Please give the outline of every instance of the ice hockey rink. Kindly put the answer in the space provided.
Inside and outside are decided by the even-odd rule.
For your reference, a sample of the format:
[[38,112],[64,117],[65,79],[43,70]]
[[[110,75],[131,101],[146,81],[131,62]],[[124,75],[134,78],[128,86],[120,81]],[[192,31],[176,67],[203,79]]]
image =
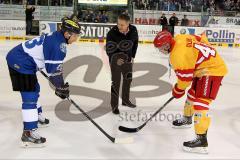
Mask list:
[[[143,44],[139,45],[134,67],[137,71],[133,73],[134,77],[132,85],[131,92],[136,98],[136,103],[138,107],[134,109],[127,108],[120,105],[120,116],[113,115],[110,111],[109,101],[111,77],[107,59],[103,44],[91,43],[79,43],[69,46],[65,66],[64,73],[66,76],[66,81],[71,85],[70,89],[72,94],[71,98],[84,110],[89,113],[102,128],[113,137],[134,137],[134,142],[130,144],[114,144],[105,137],[91,122],[86,120],[74,106],[65,107],[69,105],[66,101],[62,102],[59,98],[54,95],[54,90],[50,88],[49,84],[45,78],[40,74],[37,75],[41,86],[41,94],[40,101],[43,107],[44,113],[50,120],[50,126],[39,130],[40,135],[47,138],[47,143],[45,148],[29,148],[27,149],[20,147],[20,141],[22,130],[21,99],[20,94],[12,90],[5,57],[8,51],[13,47],[22,41],[0,41],[0,155],[0,159],[109,159],[217,159],[221,158],[226,159],[240,159],[240,102],[239,98],[240,84],[239,72],[240,66],[240,49],[234,48],[217,48],[227,65],[229,72],[225,78],[216,101],[211,106],[212,123],[208,132],[209,154],[205,155],[201,154],[187,153],[182,150],[182,142],[194,139],[194,129],[173,129],[171,123],[174,117],[178,116],[182,113],[185,97],[179,100],[174,100],[150,123],[137,133],[131,134],[123,133],[118,130],[118,125],[124,125],[130,127],[136,127],[141,124],[146,120],[146,116],[154,112],[171,97],[170,87],[175,83],[175,76],[173,70],[169,78],[168,61],[167,57],[159,55],[152,45]],[[144,76],[151,72],[151,76]],[[156,78],[155,82],[151,78]]]

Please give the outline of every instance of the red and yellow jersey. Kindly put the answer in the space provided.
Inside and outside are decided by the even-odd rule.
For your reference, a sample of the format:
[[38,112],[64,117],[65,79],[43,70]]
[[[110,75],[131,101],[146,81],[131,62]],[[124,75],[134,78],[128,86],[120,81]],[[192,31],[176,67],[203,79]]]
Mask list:
[[215,48],[212,47],[209,43],[206,36],[202,35],[201,37],[193,35],[178,35],[174,38],[175,42],[171,48],[170,59],[170,63],[172,66],[177,76],[178,80],[178,88],[185,90],[191,83],[192,79],[195,77],[200,77],[209,75],[210,76],[223,76],[227,74],[227,68],[224,62],[220,56],[219,55]]

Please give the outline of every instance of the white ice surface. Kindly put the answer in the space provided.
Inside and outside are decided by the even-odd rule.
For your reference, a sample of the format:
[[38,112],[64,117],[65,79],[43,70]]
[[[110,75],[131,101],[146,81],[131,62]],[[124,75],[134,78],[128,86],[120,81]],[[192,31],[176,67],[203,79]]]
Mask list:
[[[127,134],[121,132],[117,129],[119,125],[125,125],[133,127],[141,124],[145,120],[139,122],[122,120],[122,117],[112,115],[110,112],[94,120],[112,136],[122,137],[126,137],[130,136],[134,137],[134,143],[130,144],[113,144],[89,121],[64,121],[59,119],[55,113],[55,106],[61,101],[54,95],[54,91],[49,86],[46,80],[39,73],[38,76],[41,87],[41,94],[40,101],[43,106],[44,114],[49,118],[51,123],[50,127],[39,129],[40,134],[48,139],[46,148],[32,149],[24,149],[19,147],[22,130],[21,99],[20,95],[11,90],[11,85],[5,58],[8,51],[21,41],[0,41],[0,159],[49,159],[53,158],[64,159],[154,159],[213,159],[220,158],[229,159],[234,158],[240,159],[240,77],[240,49],[217,48],[228,66],[229,72],[225,78],[217,99],[211,106],[212,122],[208,133],[209,149],[209,154],[205,155],[185,153],[182,149],[182,143],[186,140],[191,140],[194,136],[194,129],[173,129],[171,126],[171,120],[157,121],[150,122],[144,129],[135,134]],[[106,56],[102,44],[84,43],[69,46],[66,61],[74,57],[84,55],[91,55],[99,57],[103,62],[103,66],[95,82],[84,82],[83,78],[86,71],[87,67],[83,66],[73,71],[66,79],[71,85],[82,86],[110,92],[110,71],[107,62]],[[120,106],[121,113],[137,114],[140,109],[143,112],[152,113],[166,101],[171,96],[170,92],[161,96],[146,98],[137,98],[138,109],[130,109]],[[156,54],[156,50],[150,45],[139,45],[135,63],[148,62],[160,64],[167,66],[168,62],[166,57]],[[102,101],[89,97],[76,95],[71,97],[85,110],[89,111],[97,106]],[[170,116],[182,113],[183,106],[185,98],[173,101],[166,107],[162,113]],[[174,85],[175,80],[173,71],[170,80],[167,71],[161,79],[169,82]],[[154,85],[141,87],[132,88],[132,90],[139,91],[154,89]],[[72,105],[71,113],[80,113]],[[133,76],[139,76],[146,72],[139,72]]]

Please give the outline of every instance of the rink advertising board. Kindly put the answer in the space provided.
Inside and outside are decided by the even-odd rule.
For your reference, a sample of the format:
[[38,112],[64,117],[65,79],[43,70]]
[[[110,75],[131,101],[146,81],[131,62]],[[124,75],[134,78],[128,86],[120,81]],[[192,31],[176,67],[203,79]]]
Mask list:
[[54,22],[44,21],[40,21],[39,24],[39,33],[40,35],[53,32],[56,31],[57,31],[57,26],[58,22]]
[[[234,28],[220,28],[198,27],[189,27],[175,26],[175,34],[195,34],[200,36],[204,31],[210,43],[217,46],[230,47],[240,47],[240,29]],[[81,38],[78,40],[81,42],[105,42],[108,31],[116,24],[91,23],[81,23],[81,30],[82,28]],[[0,39],[6,40],[7,39],[24,40],[29,38],[25,36],[25,21],[20,21],[0,20]],[[146,25],[135,25],[138,30],[139,39],[139,43],[148,44],[152,44],[153,40],[158,32],[162,29],[160,25],[148,25],[146,28]],[[40,21],[39,33],[41,34],[53,32],[59,30],[61,26],[60,22]]]
[[224,45],[227,44],[240,44],[240,30],[235,28],[216,28],[198,27],[183,27],[177,26],[179,27],[175,27],[175,35],[178,34],[194,34],[199,35],[203,33],[205,33],[210,43],[219,43]]
[[91,24],[81,23],[81,38],[86,39],[105,39],[107,35],[107,34],[114,25],[115,24],[99,24],[93,23]]
[[[110,24],[92,23],[80,23],[81,27],[81,38],[84,39],[105,39],[109,30],[116,24]],[[53,32],[60,29],[61,27],[61,23],[59,22],[55,22],[41,21],[40,24],[40,34]]]
[[161,29],[162,27],[158,25],[154,25],[150,27],[146,27],[146,25],[134,25],[136,26],[138,31],[139,41],[141,43],[152,43],[152,42],[154,39],[156,35]]
[[[107,34],[108,32],[115,24],[87,23],[80,23],[82,31],[81,32],[81,37],[80,41],[83,42],[94,42],[96,39],[96,41],[106,39]],[[161,26],[158,26],[158,25],[146,27],[145,25],[136,25],[137,29],[138,29],[139,39],[140,43],[152,43],[153,40],[156,34],[161,30]],[[41,21],[40,24],[40,34],[53,32],[60,29],[60,23],[56,22]]]
[[226,17],[212,16],[211,18],[210,16],[207,23],[209,24],[224,25],[233,25],[237,24],[240,25],[240,17]]
[[126,6],[128,4],[128,0],[78,0],[78,3],[87,4],[91,4],[106,5],[119,5]]
[[25,21],[13,20],[15,21],[11,20],[0,20],[0,36],[13,37],[21,37],[25,36],[26,32],[25,23]]

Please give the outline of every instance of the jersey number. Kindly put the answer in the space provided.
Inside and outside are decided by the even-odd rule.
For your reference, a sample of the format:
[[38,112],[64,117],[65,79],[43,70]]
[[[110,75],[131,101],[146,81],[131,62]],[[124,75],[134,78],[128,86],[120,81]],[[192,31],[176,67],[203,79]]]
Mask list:
[[200,44],[194,44],[194,47],[200,51],[205,58],[209,58],[209,56],[211,56],[215,57],[216,53],[216,51],[212,48],[211,47]]
[[25,43],[26,48],[31,49],[35,47],[35,46],[39,46],[43,44],[45,36],[43,35],[40,37],[38,37],[26,42]]

